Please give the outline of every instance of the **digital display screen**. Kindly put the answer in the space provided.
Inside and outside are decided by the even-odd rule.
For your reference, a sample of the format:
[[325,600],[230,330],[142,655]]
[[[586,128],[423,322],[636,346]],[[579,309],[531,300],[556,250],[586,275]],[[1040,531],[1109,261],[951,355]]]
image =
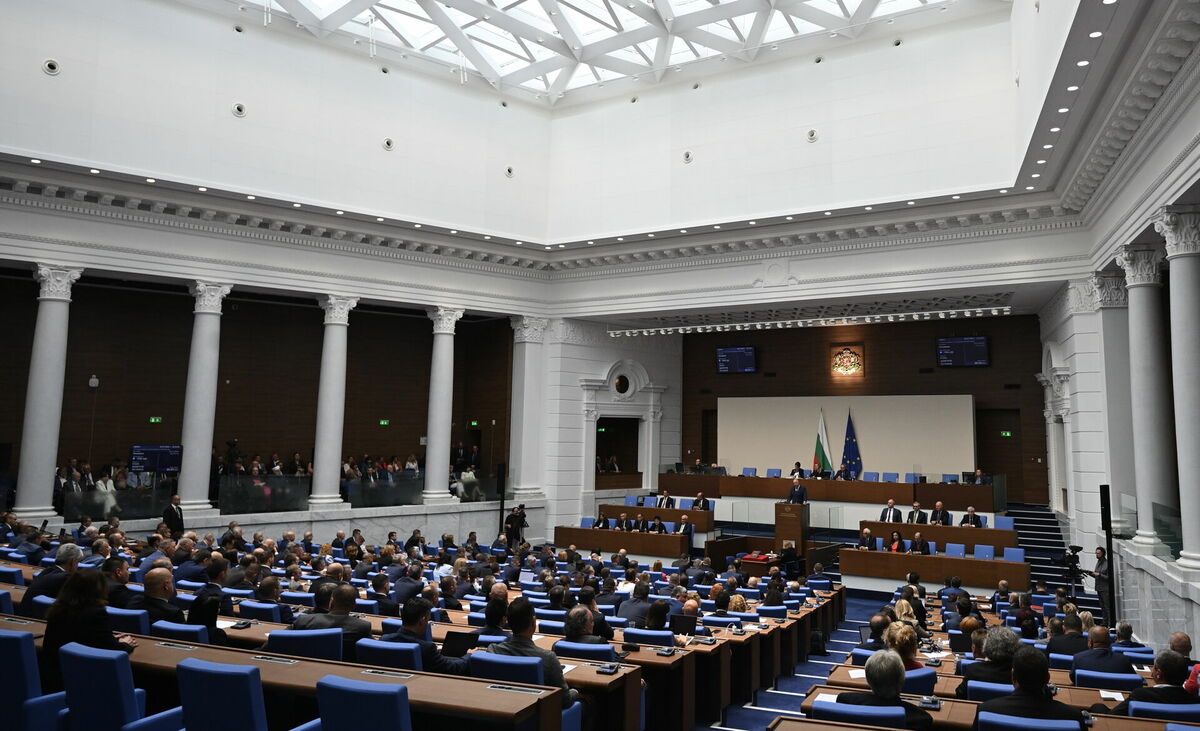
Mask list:
[[938,338],[937,343],[937,366],[942,367],[977,367],[990,365],[988,339],[984,336]]
[[752,373],[756,371],[756,355],[754,346],[718,348],[716,352],[717,366],[718,373]]
[[171,473],[180,471],[182,447],[178,445],[164,446],[134,445],[131,450],[129,471],[138,472]]

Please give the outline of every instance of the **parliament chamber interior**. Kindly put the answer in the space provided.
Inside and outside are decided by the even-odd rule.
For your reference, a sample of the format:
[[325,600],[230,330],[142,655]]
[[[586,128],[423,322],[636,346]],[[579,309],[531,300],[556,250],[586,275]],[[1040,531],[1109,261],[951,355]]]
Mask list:
[[0,693],[13,731],[351,731],[367,723],[384,729],[837,731],[843,729],[1182,731],[1200,727],[1200,493],[1184,481],[1200,464],[1200,0],[43,0],[0,7],[0,304],[7,324],[0,368]]

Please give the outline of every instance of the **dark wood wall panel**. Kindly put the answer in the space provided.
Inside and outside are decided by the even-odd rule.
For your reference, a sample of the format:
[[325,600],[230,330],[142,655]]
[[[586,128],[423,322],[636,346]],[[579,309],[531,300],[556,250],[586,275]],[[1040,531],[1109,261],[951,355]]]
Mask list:
[[[937,321],[766,331],[756,330],[685,335],[684,342],[683,385],[683,451],[686,462],[701,454],[703,411],[716,409],[718,397],[760,397],[870,395],[973,394],[976,409],[1020,409],[1020,425],[1011,438],[1020,441],[1023,469],[1009,476],[1010,501],[1047,502],[1046,436],[1043,415],[1043,393],[1034,376],[1041,367],[1041,345],[1037,318],[1033,315],[973,320]],[[983,335],[989,338],[991,366],[978,368],[936,368],[935,343],[937,337]],[[832,343],[861,342],[865,349],[866,375],[860,379],[834,379],[830,373],[829,350]],[[751,345],[757,348],[758,370],[752,374],[717,374],[715,362],[715,348]],[[840,444],[843,426],[831,427],[830,438]],[[780,464],[791,464],[793,457],[780,455]],[[794,457],[806,462],[812,454],[803,453]],[[998,434],[985,435],[989,439],[1006,439]]]

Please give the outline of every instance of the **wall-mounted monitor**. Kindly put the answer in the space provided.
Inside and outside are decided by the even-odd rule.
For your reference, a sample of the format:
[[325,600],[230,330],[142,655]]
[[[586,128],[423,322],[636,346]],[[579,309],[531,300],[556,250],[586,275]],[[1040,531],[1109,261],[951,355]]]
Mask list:
[[942,367],[977,367],[990,365],[988,340],[986,336],[969,336],[941,338],[937,339],[937,366]]
[[131,451],[129,469],[133,472],[174,473],[180,471],[182,447],[178,445],[161,446],[157,445],[133,445]]
[[717,348],[716,353],[717,371],[722,374],[737,373],[756,373],[756,354],[754,346],[740,346],[738,347],[729,347]]

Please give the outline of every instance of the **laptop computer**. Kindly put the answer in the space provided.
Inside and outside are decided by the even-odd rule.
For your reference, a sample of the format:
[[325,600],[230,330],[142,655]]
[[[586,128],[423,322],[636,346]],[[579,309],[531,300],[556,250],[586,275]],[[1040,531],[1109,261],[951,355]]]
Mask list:
[[471,632],[448,632],[443,642],[441,651],[444,656],[451,657],[464,657],[477,643],[478,636]]
[[971,636],[964,633],[949,633],[949,641],[950,651],[958,653],[967,653],[972,651]]
[[519,575],[519,581],[522,582],[532,583],[536,581],[536,575],[534,572],[526,570],[522,570]]
[[669,628],[672,633],[686,635],[694,635],[698,618],[697,616],[693,615],[674,614],[669,616]]

